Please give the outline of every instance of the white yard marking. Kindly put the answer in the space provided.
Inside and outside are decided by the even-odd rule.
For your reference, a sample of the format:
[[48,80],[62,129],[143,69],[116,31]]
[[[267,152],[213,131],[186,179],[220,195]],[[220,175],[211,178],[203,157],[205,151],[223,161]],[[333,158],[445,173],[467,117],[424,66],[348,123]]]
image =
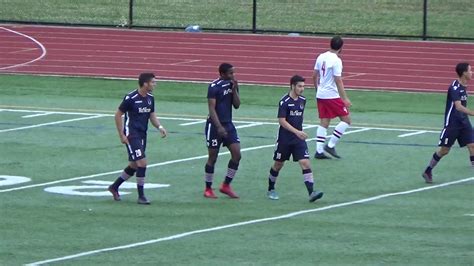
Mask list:
[[383,194],[358,200],[340,203],[318,208],[309,209],[288,213],[283,215],[265,218],[251,220],[230,224],[191,231],[160,238],[153,239],[141,242],[106,248],[93,250],[56,258],[39,261],[28,264],[26,265],[40,265],[69,260],[82,257],[108,252],[127,249],[154,244],[183,238],[195,235],[218,231],[255,224],[275,221],[292,218],[298,216],[310,213],[314,213],[344,207],[361,204],[395,196],[406,195],[434,189],[468,182],[474,180],[474,177],[459,180],[431,186],[427,186],[420,188],[405,191]]
[[474,217],[474,213],[472,214],[464,214],[464,216],[467,216]]
[[257,126],[263,125],[263,123],[255,122],[256,123],[251,123],[238,126],[234,127],[237,129],[252,127]]
[[92,116],[85,117],[70,119],[57,121],[45,123],[33,125],[20,127],[7,129],[0,130],[0,133],[7,132],[22,130],[27,129],[36,128],[51,125],[53,125],[65,123],[78,121],[85,120],[93,119],[97,118],[104,117],[104,115],[96,115]]
[[183,123],[179,125],[181,126],[186,126],[198,124],[204,123],[207,121],[203,119],[201,120],[199,120],[191,122]]
[[399,138],[403,138],[413,136],[423,134],[428,132],[426,131],[415,131],[417,132],[413,132],[404,134],[398,135]]
[[27,62],[22,63],[8,66],[2,67],[0,67],[0,70],[3,70],[18,67],[24,66],[35,62],[45,57],[47,53],[46,49],[42,43],[38,41],[34,38],[25,34],[12,30],[9,29],[4,27],[0,27],[0,29],[19,35],[28,39],[32,41],[39,46],[42,51],[42,54],[38,57],[34,59]]
[[44,112],[46,113],[41,113],[26,115],[22,116],[22,118],[31,118],[35,117],[44,116],[50,115],[55,113],[51,112]]
[[303,130],[306,130],[307,129],[319,127],[319,125],[304,125],[303,128]]

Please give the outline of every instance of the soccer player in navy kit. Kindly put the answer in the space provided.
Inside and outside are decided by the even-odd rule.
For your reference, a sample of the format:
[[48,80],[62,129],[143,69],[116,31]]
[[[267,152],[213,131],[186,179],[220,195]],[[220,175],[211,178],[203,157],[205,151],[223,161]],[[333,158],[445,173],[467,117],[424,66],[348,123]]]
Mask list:
[[467,63],[459,63],[456,67],[456,72],[458,76],[458,79],[454,80],[448,90],[445,114],[445,123],[444,128],[441,133],[439,145],[440,147],[438,151],[434,153],[432,158],[428,166],[425,170],[422,175],[426,183],[432,183],[432,170],[442,158],[449,153],[450,149],[457,139],[460,146],[461,147],[467,146],[470,153],[470,158],[471,164],[474,168],[474,132],[468,116],[474,116],[474,111],[467,108],[467,82],[472,79],[472,67]]
[[238,83],[235,79],[234,74],[234,68],[231,64],[223,63],[219,67],[219,71],[220,77],[212,82],[209,86],[207,95],[209,114],[205,128],[205,134],[208,150],[208,159],[205,168],[205,186],[204,197],[209,198],[217,198],[213,191],[212,186],[214,174],[214,168],[218,155],[220,147],[222,144],[228,148],[231,154],[231,158],[228,163],[228,169],[225,179],[220,188],[220,192],[225,194],[232,198],[238,198],[238,196],[232,189],[230,185],[237,171],[241,157],[240,146],[240,141],[235,127],[232,122],[232,108],[238,109],[240,106],[240,100]]
[[[150,121],[154,127],[158,129],[163,138],[167,136],[166,130],[161,124],[155,113],[155,107],[154,98],[151,93],[156,85],[155,75],[152,73],[141,73],[138,80],[139,88],[126,95],[115,114],[115,120],[116,126],[121,142],[126,145],[129,160],[129,164],[113,184],[109,186],[109,190],[112,194],[115,201],[120,201],[120,196],[118,191],[121,184],[135,174],[137,179],[138,200],[137,204],[150,204],[144,193],[144,187],[147,163],[145,152],[146,151],[147,137],[148,121]],[[124,121],[121,120],[124,114]]]
[[301,95],[304,91],[305,80],[302,76],[294,75],[290,81],[290,89],[289,93],[283,96],[280,101],[278,110],[279,128],[277,141],[273,159],[275,164],[270,168],[270,173],[268,177],[269,185],[267,195],[269,199],[276,200],[279,198],[275,190],[275,185],[277,177],[285,162],[292,156],[294,161],[298,161],[301,167],[305,185],[309,195],[309,201],[313,202],[319,199],[323,196],[323,192],[319,191],[313,189],[314,181],[309,158],[310,158],[306,141],[308,136],[303,130],[303,116],[306,103],[306,98]]

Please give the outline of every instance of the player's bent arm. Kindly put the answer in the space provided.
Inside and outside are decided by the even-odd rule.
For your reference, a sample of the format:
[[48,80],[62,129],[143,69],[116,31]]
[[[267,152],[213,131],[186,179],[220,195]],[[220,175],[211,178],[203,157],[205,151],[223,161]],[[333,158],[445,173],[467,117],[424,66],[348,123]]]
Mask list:
[[115,114],[115,121],[116,127],[119,137],[123,137],[121,136],[125,133],[123,133],[123,122],[122,117],[124,113],[120,110],[117,110]]
[[222,128],[222,126],[220,122],[215,107],[216,109],[216,99],[212,98],[209,98],[208,101],[209,117],[210,115],[211,120],[216,127],[218,128]]
[[334,76],[335,84],[336,82],[337,89],[341,98],[347,100],[348,100],[348,98],[344,88],[344,83],[343,85],[342,77],[340,76]]
[[467,114],[471,116],[474,116],[474,111],[467,108],[462,105],[461,101],[455,101],[454,104],[457,111]]
[[295,128],[290,124],[286,121],[286,118],[280,117],[279,119],[279,123],[282,127],[291,132],[297,136],[301,139],[306,139],[307,137],[306,133]]
[[167,132],[165,128],[161,125],[160,121],[156,115],[155,112],[152,112],[150,115],[150,121],[154,127],[158,129],[159,130],[162,137],[166,137],[167,136]]
[[319,70],[314,69],[316,70],[313,71],[313,81],[314,87],[316,90],[317,92],[319,80]]
[[232,103],[235,109],[237,109],[239,108],[241,103],[240,100],[239,86],[237,81],[233,81],[234,85],[233,94]]

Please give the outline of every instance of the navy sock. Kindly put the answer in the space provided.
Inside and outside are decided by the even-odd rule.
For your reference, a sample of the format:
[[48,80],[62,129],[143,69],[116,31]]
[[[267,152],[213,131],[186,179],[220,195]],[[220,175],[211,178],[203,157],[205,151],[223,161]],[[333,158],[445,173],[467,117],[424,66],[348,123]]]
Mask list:
[[229,184],[231,183],[238,169],[239,165],[240,164],[230,160],[229,159],[228,168],[227,174],[225,178],[224,183],[228,185]]
[[137,189],[139,197],[144,197],[144,187],[146,171],[146,167],[138,167],[136,174],[137,180]]
[[276,179],[278,176],[279,172],[274,170],[273,168],[270,168],[270,174],[268,178],[268,191],[276,189],[275,188]]
[[213,179],[214,171],[214,166],[211,166],[207,164],[205,166],[205,180],[206,188],[208,188],[208,189],[212,188]]

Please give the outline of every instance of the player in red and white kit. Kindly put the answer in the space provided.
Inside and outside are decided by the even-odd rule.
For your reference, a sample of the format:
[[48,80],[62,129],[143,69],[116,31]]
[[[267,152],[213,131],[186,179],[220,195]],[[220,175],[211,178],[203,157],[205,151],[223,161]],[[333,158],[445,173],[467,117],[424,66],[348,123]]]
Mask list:
[[[348,108],[352,105],[345,91],[342,79],[342,61],[338,55],[342,52],[343,42],[342,37],[336,36],[331,39],[330,46],[330,50],[318,56],[315,64],[313,76],[314,85],[316,89],[316,98],[320,121],[320,125],[317,130],[317,149],[314,157],[317,159],[331,159],[323,153],[325,151],[336,158],[340,158],[335,149],[336,144],[350,125],[351,121],[350,114]],[[341,120],[334,130],[329,142],[325,145],[327,130],[330,124],[330,120],[337,117]]]

